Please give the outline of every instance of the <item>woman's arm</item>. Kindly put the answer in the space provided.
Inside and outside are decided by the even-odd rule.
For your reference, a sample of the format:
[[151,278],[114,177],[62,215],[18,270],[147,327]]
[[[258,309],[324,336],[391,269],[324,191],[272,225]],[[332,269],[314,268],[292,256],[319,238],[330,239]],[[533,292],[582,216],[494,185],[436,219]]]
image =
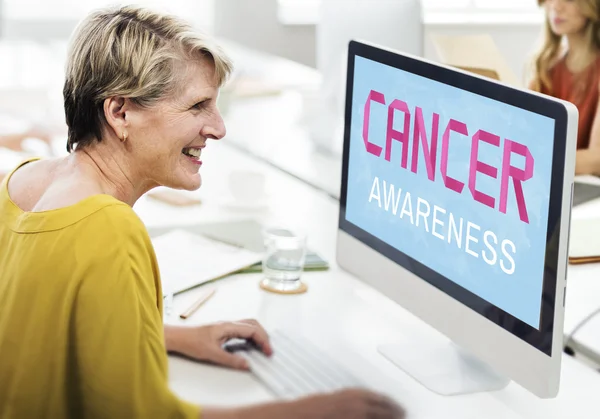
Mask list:
[[593,175],[600,176],[600,148],[591,148],[586,149],[578,150],[576,154],[576,160],[575,175]]
[[196,418],[200,411],[198,407],[182,401],[173,394],[168,384],[168,361],[165,354],[163,324],[157,304],[160,298],[157,294],[158,272],[147,231],[143,223],[129,206],[115,204],[106,207],[87,218],[88,225],[80,230],[90,238],[82,238],[81,243],[90,243],[85,251],[78,249],[83,266],[87,266],[84,277],[78,286],[74,306],[73,322],[68,326],[73,328],[69,350],[77,380],[72,383],[73,391],[78,397],[72,403],[75,417],[118,418]]
[[[578,150],[576,156],[576,166],[575,171],[576,175],[596,175],[600,176],[600,101],[597,106],[590,135],[590,141],[587,149]],[[598,88],[600,93],[600,82]]]
[[405,411],[392,400],[384,396],[360,389],[349,389],[340,391],[311,396],[291,401],[281,401],[231,409],[222,409],[204,408],[199,419],[278,419],[282,418],[291,419],[371,419],[375,418],[396,419],[402,419],[406,418]]

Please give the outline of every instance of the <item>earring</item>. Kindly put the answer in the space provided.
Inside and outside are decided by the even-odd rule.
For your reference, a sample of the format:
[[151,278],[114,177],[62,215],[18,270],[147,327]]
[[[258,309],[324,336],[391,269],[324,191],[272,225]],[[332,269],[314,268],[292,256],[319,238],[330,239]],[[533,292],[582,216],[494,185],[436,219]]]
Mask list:
[[121,142],[125,143],[127,140],[128,136],[126,132],[123,132],[122,135]]

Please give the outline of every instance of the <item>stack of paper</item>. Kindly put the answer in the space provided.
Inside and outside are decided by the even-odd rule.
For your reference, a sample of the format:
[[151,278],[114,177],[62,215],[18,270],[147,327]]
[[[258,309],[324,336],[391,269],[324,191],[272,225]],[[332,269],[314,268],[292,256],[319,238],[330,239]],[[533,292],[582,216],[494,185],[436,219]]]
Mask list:
[[569,262],[572,264],[578,264],[596,262],[600,262],[600,219],[595,218],[589,219],[573,219],[571,223],[569,253]]
[[160,270],[162,285],[164,295],[181,292],[196,286],[225,276],[253,265],[261,261],[263,254],[238,247],[222,243],[181,229],[177,229],[152,239]]

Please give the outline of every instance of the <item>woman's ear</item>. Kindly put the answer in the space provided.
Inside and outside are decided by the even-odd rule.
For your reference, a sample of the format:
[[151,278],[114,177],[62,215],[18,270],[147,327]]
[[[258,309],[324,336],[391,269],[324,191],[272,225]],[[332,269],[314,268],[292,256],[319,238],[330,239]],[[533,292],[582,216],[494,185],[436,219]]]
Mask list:
[[126,99],[122,97],[112,97],[105,99],[103,107],[105,118],[109,128],[117,138],[121,138],[123,132],[125,132],[128,126],[127,113],[130,102]]

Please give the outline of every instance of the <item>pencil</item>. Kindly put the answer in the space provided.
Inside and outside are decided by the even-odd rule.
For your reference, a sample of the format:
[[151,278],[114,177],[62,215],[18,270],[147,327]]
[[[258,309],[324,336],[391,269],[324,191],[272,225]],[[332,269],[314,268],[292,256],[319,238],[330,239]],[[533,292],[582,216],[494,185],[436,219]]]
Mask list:
[[197,301],[184,312],[185,313],[180,314],[180,318],[185,319],[186,319],[192,315],[208,300],[213,296],[216,291],[216,289],[212,289],[212,290],[202,294]]

